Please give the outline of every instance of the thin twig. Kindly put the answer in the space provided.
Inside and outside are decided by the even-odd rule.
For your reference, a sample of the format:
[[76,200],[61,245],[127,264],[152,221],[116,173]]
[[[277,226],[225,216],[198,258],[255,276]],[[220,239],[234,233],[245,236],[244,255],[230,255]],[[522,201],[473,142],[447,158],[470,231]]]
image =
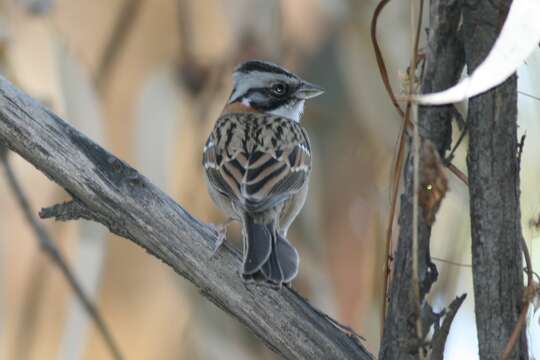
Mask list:
[[394,106],[400,115],[400,116],[404,117],[404,112],[401,108],[395,96],[390,84],[388,73],[377,39],[377,27],[378,21],[380,14],[384,8],[389,2],[391,0],[381,0],[376,7],[372,18],[370,31],[372,44],[374,48],[375,55],[378,67],[379,67],[381,77],[386,90]]
[[533,99],[540,101],[540,97],[535,96],[522,91],[518,91],[520,90],[516,91],[520,94]]
[[[392,193],[391,205],[385,240],[385,266],[383,282],[383,293],[381,311],[381,325],[380,329],[382,338],[387,306],[387,301],[388,287],[391,271],[392,234],[400,182],[400,175],[399,173],[403,163],[405,132],[406,126],[403,124],[399,137],[398,151],[392,177],[394,179]],[[401,108],[393,91],[389,81],[388,72],[377,39],[377,25],[380,14],[390,0],[381,0],[378,4],[374,12],[372,19],[370,32],[372,44],[374,48],[375,55],[382,81],[389,96],[400,117],[405,118],[405,113]]]
[[448,169],[453,173],[467,186],[468,186],[468,177],[459,169],[454,165],[454,164],[451,163],[447,164]]
[[[393,228],[394,224],[401,178],[400,171],[403,165],[405,142],[405,134],[407,129],[412,129],[413,125],[410,121],[409,117],[410,109],[410,102],[408,102],[405,111],[402,110],[389,82],[388,73],[377,38],[377,25],[380,14],[390,0],[381,0],[377,6],[372,17],[370,33],[376,59],[382,81],[391,100],[398,113],[403,119],[403,125],[399,135],[398,143],[398,150],[392,173],[393,182],[390,209],[386,232],[385,245],[385,267],[383,277],[383,293],[381,309],[381,337],[386,314],[388,290],[391,272],[391,259]],[[458,177],[464,184],[468,186],[468,180],[466,175],[452,163],[447,164],[448,169]],[[418,42],[420,31],[416,35],[415,58],[415,66],[417,63],[416,58],[418,50]],[[409,82],[414,82],[414,72],[412,77]],[[421,23],[419,21],[419,31]]]
[[461,263],[453,261],[440,258],[432,256],[431,259],[437,261],[451,265],[462,267],[472,268],[472,265],[470,264]]
[[461,143],[465,136],[468,130],[468,122],[466,122],[459,137],[454,146],[451,150],[448,156],[444,159],[444,163],[448,166],[449,166],[454,157],[455,152]]
[[518,144],[517,160],[518,166],[518,173],[521,169],[521,162],[522,154],[524,146],[524,142],[526,138],[526,134],[523,134],[520,139],[519,143]]
[[[386,256],[383,289],[384,292],[382,301],[381,332],[382,332],[384,321],[386,314],[388,286],[391,272],[390,255],[392,247],[392,233],[400,182],[400,170],[402,167],[404,155],[405,135],[407,128],[416,128],[410,119],[411,105],[410,101],[407,102],[405,113],[400,107],[394,94],[388,79],[388,74],[376,36],[378,18],[382,10],[389,0],[382,0],[378,5],[373,16],[371,24],[371,38],[382,80],[389,95],[397,111],[404,119],[403,126],[399,136],[398,152],[393,172],[394,179],[392,193],[391,208],[386,237]],[[415,80],[419,39],[421,28],[421,20],[423,12],[423,0],[421,0],[419,12],[419,19],[416,30],[413,45],[411,63],[409,71],[409,93],[412,93]]]
[[[379,17],[383,9],[391,0],[381,0],[376,7],[371,21],[370,32],[371,39],[379,71],[384,87],[399,115],[405,119],[406,128],[410,128],[414,125],[407,119],[406,112],[404,112],[399,104],[399,102],[393,91],[390,83],[386,66],[377,38],[377,26]],[[403,128],[400,135],[398,155],[394,169],[396,168],[400,169],[402,164],[398,159],[402,159],[402,154],[404,142],[402,139],[405,128]],[[447,167],[466,185],[468,185],[467,177],[463,173],[463,172],[450,163]],[[395,214],[395,206],[392,206],[391,214]],[[398,183],[394,188],[399,188],[399,180]],[[391,218],[391,224],[393,224],[393,215]],[[393,199],[391,203],[395,203]]]
[[50,259],[58,268],[79,300],[90,317],[94,322],[97,328],[113,358],[118,360],[123,358],[119,349],[114,339],[103,318],[97,308],[90,299],[80,285],[75,275],[65,260],[63,256],[44,228],[37,220],[34,215],[28,200],[23,191],[10,164],[6,153],[1,153],[0,158],[4,168],[8,183],[16,198],[28,222],[35,234],[41,248]]
[[398,152],[393,172],[395,181],[393,182],[392,195],[389,218],[387,226],[385,245],[385,267],[383,283],[383,290],[384,292],[382,302],[382,316],[381,333],[382,331],[384,321],[386,314],[388,287],[391,271],[391,261],[392,241],[394,220],[397,207],[397,200],[399,192],[400,176],[400,169],[403,161],[404,151],[405,132],[402,130],[399,136]]

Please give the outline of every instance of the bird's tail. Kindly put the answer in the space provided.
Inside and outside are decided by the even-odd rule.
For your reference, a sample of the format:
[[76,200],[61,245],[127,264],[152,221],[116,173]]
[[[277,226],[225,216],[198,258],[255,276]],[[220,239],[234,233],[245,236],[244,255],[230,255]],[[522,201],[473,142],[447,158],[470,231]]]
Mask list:
[[258,281],[264,281],[279,287],[284,283],[288,283],[294,279],[298,273],[299,263],[299,257],[295,248],[283,237],[278,232],[273,222],[269,224],[256,224],[250,216],[246,216],[244,222],[244,252],[245,256],[244,261],[243,274],[245,279],[252,279]]

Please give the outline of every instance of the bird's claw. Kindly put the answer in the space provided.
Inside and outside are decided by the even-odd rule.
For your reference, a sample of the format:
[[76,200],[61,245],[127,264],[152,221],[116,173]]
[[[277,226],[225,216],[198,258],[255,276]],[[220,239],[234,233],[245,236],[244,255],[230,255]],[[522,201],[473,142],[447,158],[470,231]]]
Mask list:
[[225,241],[227,234],[227,228],[229,224],[234,220],[230,219],[225,222],[221,224],[209,224],[210,227],[216,232],[217,236],[216,241],[212,250],[211,257],[213,257],[217,252]]
[[213,230],[217,233],[217,237],[213,247],[211,256],[214,256],[217,252],[224,242],[226,238],[227,229],[225,225],[221,224],[216,225],[212,224]]

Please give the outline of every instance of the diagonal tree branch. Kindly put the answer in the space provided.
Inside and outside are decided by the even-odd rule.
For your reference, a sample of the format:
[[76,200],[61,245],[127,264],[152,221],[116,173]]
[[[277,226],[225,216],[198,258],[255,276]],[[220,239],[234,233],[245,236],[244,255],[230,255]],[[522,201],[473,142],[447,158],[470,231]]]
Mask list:
[[435,330],[432,341],[432,345],[431,360],[444,359],[444,351],[447,338],[448,337],[451,325],[456,314],[462,304],[466,298],[466,294],[457,297],[452,301],[448,307],[446,312],[445,317],[440,328]]
[[[286,288],[276,291],[265,287],[243,284],[238,272],[241,257],[227,245],[211,258],[216,235],[211,228],[201,223],[137,171],[102,148],[32,99],[14,87],[10,82],[0,77],[0,141],[19,154],[71,194],[78,205],[71,205],[81,216],[86,215],[105,225],[113,232],[129,239],[141,246],[200,288],[201,294],[243,323],[274,351],[287,359],[373,359],[355,335],[345,332],[325,315],[316,310],[292,289]],[[56,212],[50,209],[44,211],[44,215],[55,215],[61,207]]]

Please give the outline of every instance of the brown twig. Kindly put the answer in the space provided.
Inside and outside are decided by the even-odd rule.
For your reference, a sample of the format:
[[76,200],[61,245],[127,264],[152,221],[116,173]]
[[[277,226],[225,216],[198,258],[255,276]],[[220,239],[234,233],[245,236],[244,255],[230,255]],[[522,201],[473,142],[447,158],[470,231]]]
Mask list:
[[376,59],[380,72],[381,77],[386,90],[394,106],[402,118],[405,115],[398,102],[391,87],[386,66],[377,39],[377,27],[378,21],[380,14],[384,8],[389,2],[391,0],[381,0],[376,7],[372,18],[370,31],[371,35],[371,39],[374,49]]
[[455,175],[467,186],[468,186],[468,177],[459,169],[453,164],[451,163],[450,162],[447,166],[450,171]]
[[54,242],[49,236],[46,230],[37,220],[34,215],[28,200],[16,177],[15,173],[9,162],[8,155],[5,151],[4,146],[0,144],[0,148],[4,148],[0,153],[0,159],[3,165],[9,186],[10,186],[28,222],[35,234],[41,248],[44,252],[57,267],[60,271],[79,300],[87,313],[94,322],[107,347],[113,358],[118,360],[123,358],[119,349],[111,333],[102,316],[95,305],[80,285],[78,280],[61,253]]
[[[386,90],[391,100],[399,115],[404,119],[403,126],[400,132],[399,138],[398,151],[393,170],[393,183],[391,205],[389,221],[387,228],[385,250],[386,257],[383,284],[383,291],[381,324],[383,324],[386,313],[388,287],[391,271],[390,253],[392,249],[392,233],[395,215],[400,182],[400,170],[403,164],[405,143],[405,136],[407,128],[413,128],[414,126],[410,119],[411,105],[410,101],[407,102],[405,113],[401,108],[393,91],[390,84],[386,67],[376,36],[378,19],[382,10],[390,0],[382,0],[377,6],[373,15],[371,25],[371,38],[377,62],[382,80]],[[421,0],[421,5],[419,11],[419,20],[415,35],[411,65],[409,69],[409,91],[411,94],[414,83],[417,61],[418,47],[421,28],[421,21],[423,10],[423,0]],[[383,327],[381,325],[381,333]]]
[[[405,136],[407,129],[412,129],[413,125],[410,120],[410,103],[408,101],[405,112],[401,108],[389,82],[388,73],[377,38],[377,25],[380,14],[390,0],[381,0],[377,6],[374,12],[371,23],[371,39],[377,63],[383,84],[391,100],[399,115],[404,119],[402,128],[399,135],[397,155],[392,172],[392,176],[393,182],[389,218],[387,226],[385,242],[385,267],[383,281],[383,294],[381,310],[382,313],[381,320],[383,324],[386,313],[388,288],[391,272],[391,259],[393,228],[395,217],[401,177],[400,170],[403,165],[405,146]],[[468,182],[467,176],[452,163],[448,163],[447,167],[453,173],[467,186]],[[415,60],[417,59],[419,33],[417,31]],[[413,76],[409,81],[414,82],[414,72]]]
[[453,173],[468,187],[468,179],[466,175],[451,162],[453,159],[455,152],[463,140],[468,130],[468,122],[466,122],[459,137],[449,154],[444,161],[445,164],[449,170]]
[[[392,233],[397,201],[397,196],[399,192],[399,186],[400,180],[399,171],[402,167],[404,152],[404,136],[406,126],[404,126],[400,132],[397,157],[393,171],[392,178],[394,178],[390,211],[389,220],[386,233],[385,246],[385,267],[383,283],[383,294],[381,310],[381,335],[382,337],[383,326],[386,313],[387,303],[388,286],[390,277],[391,267]],[[393,105],[401,117],[405,117],[405,113],[401,108],[393,91],[389,81],[387,69],[377,39],[377,26],[379,17],[384,7],[388,4],[390,0],[381,0],[377,6],[372,17],[370,33],[376,59],[382,81]]]
[[[389,221],[387,227],[385,243],[385,267],[383,283],[383,289],[384,293],[382,307],[382,322],[383,324],[386,313],[387,296],[391,270],[391,261],[392,241],[394,220],[397,207],[397,198],[399,193],[400,175],[399,171],[403,163],[404,149],[405,133],[402,128],[399,137],[398,152],[393,171],[394,175],[393,176],[394,179],[392,191],[392,196],[390,208]],[[381,332],[383,327],[381,326]]]

